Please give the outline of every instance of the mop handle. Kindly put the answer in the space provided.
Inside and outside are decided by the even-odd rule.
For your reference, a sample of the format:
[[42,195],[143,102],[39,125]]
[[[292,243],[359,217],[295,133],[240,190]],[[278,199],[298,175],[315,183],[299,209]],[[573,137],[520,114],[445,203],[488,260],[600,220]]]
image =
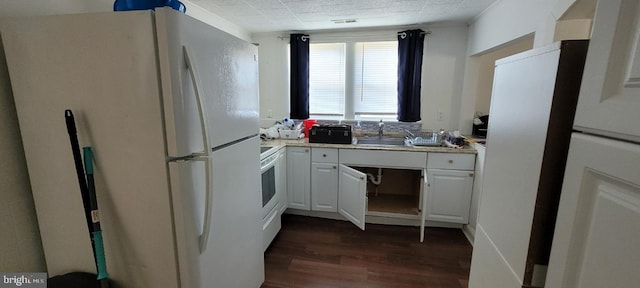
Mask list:
[[94,245],[97,269],[97,279],[100,280],[105,279],[109,276],[107,272],[102,233],[100,225],[100,221],[93,174],[93,155],[91,147],[83,147],[84,161],[87,178],[91,212],[93,227],[92,236]]

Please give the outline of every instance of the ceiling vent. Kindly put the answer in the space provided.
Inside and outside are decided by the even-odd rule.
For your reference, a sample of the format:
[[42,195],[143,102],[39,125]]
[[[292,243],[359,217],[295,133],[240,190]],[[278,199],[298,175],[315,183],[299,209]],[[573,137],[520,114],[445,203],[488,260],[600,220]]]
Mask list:
[[337,19],[335,20],[330,20],[335,24],[348,24],[355,23],[358,21],[355,19]]

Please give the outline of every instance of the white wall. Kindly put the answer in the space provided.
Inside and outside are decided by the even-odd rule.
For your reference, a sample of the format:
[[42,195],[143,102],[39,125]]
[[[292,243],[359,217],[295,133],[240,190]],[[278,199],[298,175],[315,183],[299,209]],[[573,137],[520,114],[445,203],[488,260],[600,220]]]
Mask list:
[[25,158],[13,99],[9,83],[9,77],[3,50],[0,46],[0,194],[0,272],[42,272],[46,271],[43,252],[27,170]]
[[[4,53],[0,54],[0,140],[0,187],[0,232],[0,263],[0,271],[9,272],[45,272],[46,268],[28,176],[20,134]],[[0,18],[24,16],[47,15],[105,11],[111,11],[113,2],[105,0],[92,1],[76,0],[45,1],[39,0],[0,0]],[[8,234],[4,231],[13,231]]]
[[[458,126],[459,112],[464,74],[466,53],[467,26],[462,24],[453,24],[446,26],[421,27],[432,32],[426,37],[422,73],[422,105],[421,109],[423,129],[454,129]],[[267,33],[253,34],[253,40],[260,44],[260,116],[263,120],[263,124],[270,124],[275,120],[280,120],[289,115],[289,89],[287,47],[289,41],[288,34]],[[360,33],[368,35],[379,33],[389,33],[393,35],[402,29],[395,30],[368,31]],[[438,112],[442,112],[442,120],[438,121]],[[310,33],[312,42],[315,33]]]
[[78,13],[89,12],[112,11],[113,7],[113,0],[94,0],[90,1],[82,0],[58,0],[54,1],[32,0],[0,0],[0,18],[5,17],[24,16],[47,15]]
[[266,127],[271,126],[275,120],[280,121],[285,117],[289,117],[289,88],[288,45],[289,41],[288,34],[276,33],[261,33],[252,35],[254,42],[259,43],[259,76],[260,110],[261,126]]
[[186,14],[191,16],[219,29],[235,36],[248,42],[252,42],[251,38],[251,34],[246,30],[235,24],[215,14],[210,12],[195,4],[189,0],[179,0],[184,4],[186,8]]
[[479,74],[477,80],[477,84],[475,87],[475,107],[474,111],[485,115],[489,114],[493,82],[495,63],[496,60],[522,52],[533,48],[533,35],[531,35],[514,41],[487,53],[477,56],[471,56],[473,57],[477,57],[479,61],[479,69],[484,72]]
[[467,54],[468,56],[463,87],[462,99],[459,113],[460,117],[458,130],[467,134],[471,132],[475,108],[476,87],[479,80],[487,71],[480,67],[479,58],[475,57],[488,52],[513,41],[530,35],[534,35],[533,47],[541,47],[556,41],[568,39],[584,39],[589,38],[592,12],[595,0],[497,0],[494,4],[474,19],[469,27]]
[[[76,13],[113,11],[113,6],[114,0],[93,0],[89,1],[83,0],[58,0],[54,1],[32,0],[0,0],[0,18],[5,17],[66,14]],[[251,42],[251,35],[248,31],[233,23],[200,7],[189,0],[181,0],[187,9],[186,14],[218,28],[237,37],[245,40]]]
[[552,42],[552,38],[556,19],[552,14],[552,9],[558,0],[498,0],[495,4],[485,11],[474,21],[470,27],[469,38],[469,55],[474,55],[491,49],[513,40],[535,32],[536,36],[534,47],[540,47]]

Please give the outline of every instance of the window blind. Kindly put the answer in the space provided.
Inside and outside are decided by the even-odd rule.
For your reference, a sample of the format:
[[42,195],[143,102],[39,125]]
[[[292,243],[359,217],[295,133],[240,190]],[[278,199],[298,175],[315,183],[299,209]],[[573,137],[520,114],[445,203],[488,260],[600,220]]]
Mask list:
[[397,41],[385,41],[383,42],[359,42],[355,43],[354,96],[354,112],[356,116],[377,115],[385,115],[395,117],[397,110],[397,66],[398,60],[397,56],[398,50]]
[[317,115],[324,115],[343,116],[345,108],[345,43],[319,43],[317,44],[310,44],[309,99],[310,114]]

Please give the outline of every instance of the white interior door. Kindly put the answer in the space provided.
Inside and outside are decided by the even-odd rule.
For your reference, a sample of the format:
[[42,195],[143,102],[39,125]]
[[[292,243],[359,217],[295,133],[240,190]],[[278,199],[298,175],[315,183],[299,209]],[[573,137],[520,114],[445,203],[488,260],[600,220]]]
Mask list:
[[340,165],[339,174],[338,212],[361,229],[365,231],[365,223],[366,205],[367,201],[366,196],[366,175],[359,171],[344,165]]
[[637,267],[640,262],[640,250],[638,246],[640,235],[640,162],[640,145],[580,134],[573,134],[564,180],[547,276],[546,287],[572,287],[589,288],[612,287],[637,287],[640,282],[640,274]]
[[574,124],[577,129],[595,133],[638,142],[640,141],[640,98],[640,3],[636,0],[608,0],[598,2],[581,89],[577,112]]

